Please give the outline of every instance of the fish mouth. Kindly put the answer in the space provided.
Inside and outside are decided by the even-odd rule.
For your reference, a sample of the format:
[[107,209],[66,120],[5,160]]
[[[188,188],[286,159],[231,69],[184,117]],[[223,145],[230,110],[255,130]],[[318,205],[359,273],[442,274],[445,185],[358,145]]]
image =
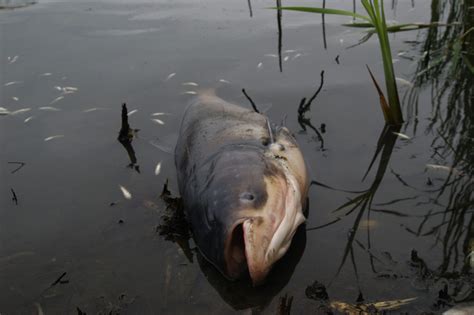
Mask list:
[[278,188],[263,209],[249,210],[245,213],[253,212],[253,216],[249,215],[235,222],[229,233],[225,243],[225,258],[227,275],[232,279],[240,278],[247,270],[254,286],[263,284],[274,263],[282,257],[287,251],[298,226],[306,220],[302,212],[301,195],[295,181],[285,180],[273,185]]

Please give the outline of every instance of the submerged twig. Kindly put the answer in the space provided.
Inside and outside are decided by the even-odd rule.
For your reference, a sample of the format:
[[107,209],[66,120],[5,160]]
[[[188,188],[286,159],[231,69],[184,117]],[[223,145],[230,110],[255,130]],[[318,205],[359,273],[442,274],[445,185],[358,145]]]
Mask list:
[[26,165],[26,163],[22,162],[12,161],[10,162],[6,162],[9,164],[18,164],[19,166],[15,169],[12,171],[11,170],[11,174],[13,174],[20,170],[22,167]]
[[16,204],[14,205],[18,205],[18,200],[15,192],[13,188],[11,188],[12,196],[12,201]]
[[260,112],[257,108],[255,103],[254,102],[246,92],[246,90],[244,89],[242,89],[243,94],[244,94],[251,104],[251,105],[253,109],[256,113],[260,113]]

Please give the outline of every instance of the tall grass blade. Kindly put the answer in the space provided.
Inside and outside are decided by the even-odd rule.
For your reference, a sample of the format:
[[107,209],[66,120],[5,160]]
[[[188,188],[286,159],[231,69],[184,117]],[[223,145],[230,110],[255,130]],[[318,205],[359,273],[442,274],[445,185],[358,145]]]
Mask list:
[[368,71],[379,95],[380,103],[381,108],[386,122],[389,123],[393,123],[392,117],[389,104],[388,103],[383,92],[377,82],[369,67],[367,66]]

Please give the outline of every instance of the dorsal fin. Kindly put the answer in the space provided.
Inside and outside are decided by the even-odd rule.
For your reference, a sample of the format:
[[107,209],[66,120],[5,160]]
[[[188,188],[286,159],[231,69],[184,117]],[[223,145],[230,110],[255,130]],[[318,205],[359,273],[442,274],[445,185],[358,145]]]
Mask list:
[[274,133],[269,120],[267,117],[266,121],[267,129],[269,134],[270,144],[274,143],[275,141]]

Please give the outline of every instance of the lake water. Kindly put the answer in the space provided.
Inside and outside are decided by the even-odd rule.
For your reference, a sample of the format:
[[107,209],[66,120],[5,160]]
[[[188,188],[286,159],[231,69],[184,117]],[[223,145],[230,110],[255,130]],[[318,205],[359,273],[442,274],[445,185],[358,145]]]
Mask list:
[[[438,11],[429,1],[386,1],[387,19],[398,23],[455,20],[462,26],[395,33],[390,36],[406,123],[399,129],[385,129],[378,98],[366,68],[367,63],[381,83],[384,79],[377,37],[351,49],[365,34],[363,30],[340,25],[351,22],[351,17],[325,16],[325,37],[320,15],[283,11],[279,26],[273,0],[247,1],[136,0],[66,1],[45,0],[27,7],[0,11],[0,115],[0,178],[0,314],[31,314],[40,310],[47,314],[233,314],[276,314],[283,296],[292,297],[291,314],[326,313],[332,302],[355,304],[359,297],[367,303],[417,298],[399,310],[410,314],[439,313],[448,305],[473,299],[472,255],[474,244],[473,196],[474,80],[466,65],[473,62],[472,46],[457,40],[473,23],[466,8],[473,1],[432,1],[440,6]],[[173,150],[182,114],[197,88],[188,82],[215,89],[222,98],[249,107],[243,88],[274,123],[284,120],[300,144],[315,184],[311,186],[308,221],[295,237],[291,251],[271,274],[267,286],[254,289],[246,282],[229,283],[204,261],[191,242],[189,252],[182,243],[169,241],[156,230],[169,212],[159,196],[167,179],[172,193],[178,195]],[[130,127],[139,129],[132,143],[137,162],[130,167],[129,154],[117,140],[122,102],[128,105]],[[298,119],[298,106],[302,98],[310,98],[319,87],[323,70],[324,86],[305,116]],[[352,10],[352,1],[328,1],[328,7]],[[325,286],[329,300],[321,299],[312,286],[315,281]],[[314,5],[313,1],[283,1],[283,5]],[[378,147],[380,151],[367,175],[363,178]],[[130,191],[131,199],[124,198],[120,185]],[[357,202],[336,210],[355,197]],[[161,172],[155,176],[156,164],[161,163]]]

